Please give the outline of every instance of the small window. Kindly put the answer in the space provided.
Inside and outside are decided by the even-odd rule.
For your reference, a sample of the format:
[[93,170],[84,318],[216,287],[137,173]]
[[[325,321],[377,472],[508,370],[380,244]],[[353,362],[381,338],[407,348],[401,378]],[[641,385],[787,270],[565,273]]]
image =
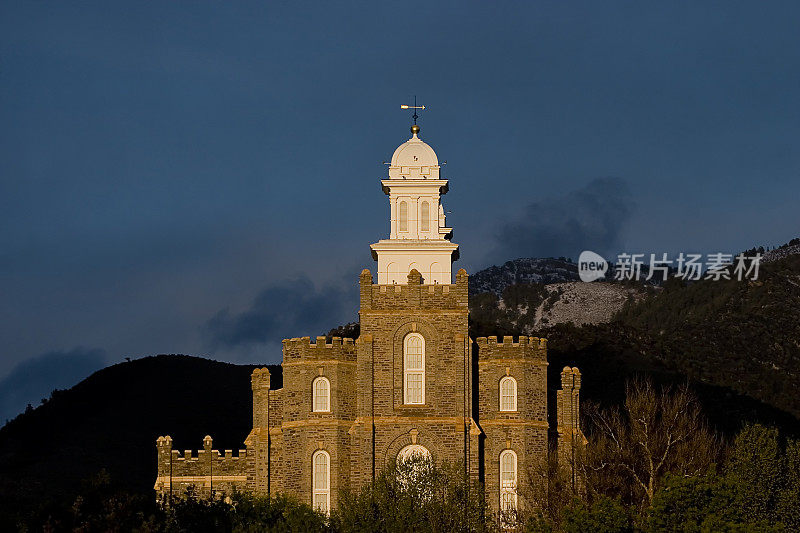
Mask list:
[[399,232],[408,232],[408,206],[406,202],[402,201],[399,205]]
[[504,450],[500,455],[500,509],[501,513],[514,513],[517,509],[517,457],[515,452],[511,450]]
[[428,201],[423,201],[420,208],[421,220],[420,225],[421,231],[426,232],[430,230],[430,205]]
[[404,340],[404,404],[425,404],[425,342],[423,336],[417,333],[409,333]]
[[507,376],[500,380],[500,411],[517,411],[517,382],[513,377]]
[[318,377],[313,382],[313,412],[330,412],[330,383],[328,379],[324,377]]
[[314,509],[327,515],[330,511],[330,455],[325,451],[317,451],[312,458],[313,467],[312,471],[313,501],[313,507]]

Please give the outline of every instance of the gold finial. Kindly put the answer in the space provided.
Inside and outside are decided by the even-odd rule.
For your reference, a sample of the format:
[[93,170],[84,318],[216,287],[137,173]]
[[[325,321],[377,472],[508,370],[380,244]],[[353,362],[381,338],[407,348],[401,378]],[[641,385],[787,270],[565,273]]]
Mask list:
[[410,130],[412,134],[416,135],[419,133],[420,129],[421,128],[417,125],[415,124],[411,126]]

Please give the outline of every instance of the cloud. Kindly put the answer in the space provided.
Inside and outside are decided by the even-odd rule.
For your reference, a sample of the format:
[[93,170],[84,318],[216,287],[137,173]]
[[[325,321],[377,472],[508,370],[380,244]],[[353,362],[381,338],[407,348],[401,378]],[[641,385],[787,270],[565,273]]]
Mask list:
[[306,275],[294,279],[276,283],[260,291],[248,309],[238,314],[232,314],[229,309],[224,309],[215,314],[203,327],[211,349],[228,348],[275,342],[287,337],[325,334],[332,328],[352,320],[356,305],[356,290],[348,291],[334,285],[326,285],[318,289]]
[[69,388],[106,365],[106,354],[104,350],[94,349],[75,348],[69,351],[56,351],[48,352],[22,362],[15,366],[5,378],[0,381],[0,423],[13,418],[25,409],[27,404],[38,405],[42,398],[48,398],[54,389]]
[[522,257],[569,257],[576,259],[580,252],[587,249],[603,254],[617,253],[622,243],[622,234],[636,207],[626,181],[620,178],[606,177],[592,180],[585,186],[560,197],[546,200],[538,200],[526,206],[521,216],[502,224],[496,232],[496,245],[487,259],[491,262],[505,261]]

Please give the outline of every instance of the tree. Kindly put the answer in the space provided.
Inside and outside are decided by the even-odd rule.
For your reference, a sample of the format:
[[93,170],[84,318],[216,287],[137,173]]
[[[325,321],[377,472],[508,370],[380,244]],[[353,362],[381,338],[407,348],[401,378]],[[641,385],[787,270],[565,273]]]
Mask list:
[[735,439],[728,466],[728,477],[737,488],[738,502],[747,518],[751,520],[768,520],[774,513],[780,487],[783,465],[777,429],[763,426],[759,424],[752,424],[744,427]]
[[603,496],[599,498],[590,505],[580,500],[575,500],[573,504],[563,510],[562,529],[565,533],[625,533],[633,531],[630,518],[624,506],[620,501]]
[[745,517],[741,507],[737,505],[736,487],[725,477],[712,471],[704,475],[694,476],[668,475],[655,495],[647,522],[647,531],[654,532],[680,531],[687,533],[694,533],[723,531],[730,532],[759,532],[768,533],[784,531],[783,524],[765,521],[751,521]]
[[631,503],[644,507],[650,505],[664,476],[670,472],[688,475],[695,475],[705,472],[715,461],[721,445],[718,438],[708,429],[697,398],[686,385],[674,390],[670,387],[658,389],[650,381],[636,380],[626,384],[626,399],[622,409],[615,407],[604,409],[590,405],[586,410],[588,417],[587,431],[590,437],[586,450],[583,471],[588,490],[612,496],[617,495]]
[[735,439],[728,466],[727,478],[735,486],[737,495],[736,506],[742,509],[744,516],[749,520],[772,521],[779,520],[793,531],[800,530],[800,441],[790,439],[782,446],[780,436],[777,429],[763,426],[759,424],[752,424],[744,427]]
[[332,530],[353,533],[366,532],[463,532],[467,531],[484,532],[494,530],[494,522],[490,517],[484,501],[482,487],[467,477],[462,466],[454,465],[436,465],[424,456],[413,456],[399,464],[391,465],[379,474],[374,483],[366,486],[357,494],[344,493],[331,517]]

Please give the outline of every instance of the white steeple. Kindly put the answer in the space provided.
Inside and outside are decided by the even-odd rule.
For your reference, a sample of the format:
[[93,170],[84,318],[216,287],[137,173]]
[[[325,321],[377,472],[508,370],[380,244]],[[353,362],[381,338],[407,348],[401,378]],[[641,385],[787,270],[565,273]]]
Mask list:
[[452,284],[451,270],[452,262],[458,258],[458,245],[450,242],[452,228],[446,227],[444,211],[439,198],[448,191],[448,181],[440,178],[440,168],[436,154],[432,148],[418,137],[420,129],[416,124],[411,128],[412,137],[396,149],[391,160],[388,179],[381,180],[383,190],[390,198],[390,237],[371,245],[372,255],[378,262],[378,284],[405,284],[410,271],[415,268],[422,276],[424,284]]

